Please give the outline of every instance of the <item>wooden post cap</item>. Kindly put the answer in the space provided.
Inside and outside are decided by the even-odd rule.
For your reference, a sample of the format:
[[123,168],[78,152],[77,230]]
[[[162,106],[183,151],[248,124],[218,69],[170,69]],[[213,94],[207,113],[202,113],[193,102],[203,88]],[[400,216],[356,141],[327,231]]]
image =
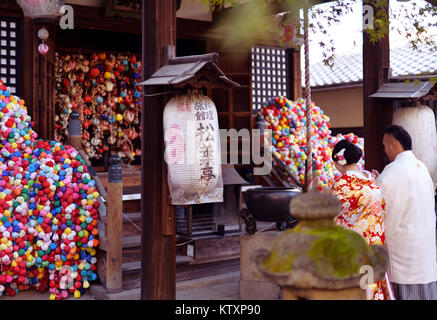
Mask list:
[[79,118],[79,113],[75,110],[73,110],[70,115],[69,119],[68,130],[68,135],[71,136],[81,136],[81,126]]
[[121,158],[116,154],[112,155],[109,160],[110,165],[108,171],[108,182],[111,183],[118,183],[122,182],[122,175]]
[[265,120],[261,113],[259,112],[257,112],[256,115],[256,121],[255,128],[261,130],[261,132],[263,132],[265,128]]

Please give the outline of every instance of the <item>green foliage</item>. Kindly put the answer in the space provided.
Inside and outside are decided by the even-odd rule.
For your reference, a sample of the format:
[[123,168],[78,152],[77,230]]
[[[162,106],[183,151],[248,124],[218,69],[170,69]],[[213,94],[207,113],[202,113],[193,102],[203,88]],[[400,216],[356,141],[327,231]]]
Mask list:
[[[313,1],[291,0],[249,0],[245,1],[231,0],[194,0],[201,1],[216,11],[228,6],[239,8],[245,7],[247,3],[251,4],[254,14],[246,10],[242,10],[232,19],[224,21],[232,31],[228,39],[229,45],[237,45],[242,41],[246,43],[258,36],[264,36],[268,31],[273,12],[289,12],[296,17],[299,10],[309,2],[311,6],[309,12],[310,16],[314,22],[309,24],[309,29],[322,35],[326,40],[319,42],[325,64],[332,66],[335,58],[335,48],[331,36],[327,31],[327,27],[341,22],[343,16],[353,11],[352,7],[358,0]],[[414,7],[410,9],[403,7],[396,12],[391,9],[388,15],[385,9],[388,4],[388,0],[363,0],[363,4],[372,4],[374,11],[374,28],[367,28],[362,31],[367,33],[370,41],[374,43],[384,38],[391,31],[396,31],[407,39],[412,47],[417,50],[424,44],[436,48],[437,46],[431,35],[427,33],[427,28],[437,25],[437,6],[427,2],[423,8],[415,1],[406,1]],[[393,28],[389,23],[390,20],[402,21],[402,26]],[[314,5],[324,2],[329,3],[329,8],[324,10]],[[302,21],[299,21],[298,28],[302,27]],[[434,19],[424,19],[430,17]]]
[[268,10],[269,8],[263,5],[263,1],[255,0],[246,5],[241,5],[234,8],[234,12],[225,18],[223,25],[227,27],[230,31],[222,44],[226,47],[251,47],[253,40],[259,38],[265,38],[269,37],[269,24],[264,22],[269,19],[270,12]]
[[[211,7],[211,10],[214,11],[218,8],[223,8],[228,5],[235,7],[238,5],[238,2],[234,0],[200,0],[203,3],[207,6]],[[199,0],[195,0],[198,1],[200,1]]]

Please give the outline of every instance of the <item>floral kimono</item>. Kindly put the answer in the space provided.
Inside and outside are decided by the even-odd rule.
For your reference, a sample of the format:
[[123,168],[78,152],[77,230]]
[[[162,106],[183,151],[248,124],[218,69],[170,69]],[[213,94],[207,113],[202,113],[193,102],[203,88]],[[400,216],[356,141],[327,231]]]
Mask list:
[[[385,201],[380,190],[369,171],[348,171],[336,179],[331,189],[331,193],[341,200],[342,206],[341,214],[335,218],[335,224],[355,231],[362,235],[369,245],[375,244],[380,245],[384,245],[385,238],[384,231]],[[371,300],[392,300],[394,298],[387,272],[384,280],[378,282],[372,286],[373,290]]]

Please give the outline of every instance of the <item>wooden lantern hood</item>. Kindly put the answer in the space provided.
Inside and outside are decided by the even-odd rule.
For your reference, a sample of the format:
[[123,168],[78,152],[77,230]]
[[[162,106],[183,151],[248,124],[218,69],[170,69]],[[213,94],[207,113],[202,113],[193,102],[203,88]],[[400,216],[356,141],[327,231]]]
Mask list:
[[395,82],[385,83],[378,89],[376,93],[369,96],[375,98],[388,98],[401,99],[420,98],[428,94],[435,84],[431,81],[423,81],[419,82]]
[[233,164],[222,164],[222,169],[223,185],[248,185],[249,183],[244,179],[241,176],[236,170]]
[[140,83],[139,85],[148,86],[171,85],[175,87],[183,87],[190,84],[193,88],[200,88],[204,87],[209,88],[226,88],[239,87],[240,85],[226,77],[226,76],[217,65],[218,57],[219,57],[218,53],[210,53],[208,54],[169,58],[168,64],[159,69],[148,79]]

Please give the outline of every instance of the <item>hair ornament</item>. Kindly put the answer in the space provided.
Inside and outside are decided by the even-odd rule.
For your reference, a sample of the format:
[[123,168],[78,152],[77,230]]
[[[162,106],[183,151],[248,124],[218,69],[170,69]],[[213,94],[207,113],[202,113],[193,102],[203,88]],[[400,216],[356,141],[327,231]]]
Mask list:
[[346,165],[347,163],[347,162],[344,156],[344,153],[346,149],[344,148],[340,150],[335,156],[335,158],[334,156],[336,162],[341,165]]

